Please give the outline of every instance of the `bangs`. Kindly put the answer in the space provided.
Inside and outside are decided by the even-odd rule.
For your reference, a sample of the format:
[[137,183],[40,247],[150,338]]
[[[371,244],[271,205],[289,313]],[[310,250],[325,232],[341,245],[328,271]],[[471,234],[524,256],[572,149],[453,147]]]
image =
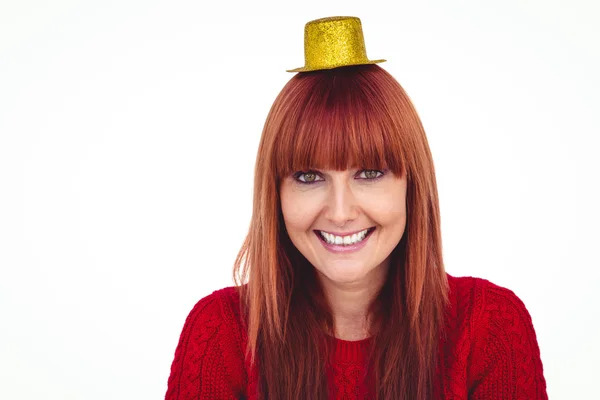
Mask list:
[[386,105],[398,98],[391,92],[395,88],[381,79],[393,79],[390,75],[370,74],[374,66],[340,68],[333,70],[299,74],[290,80],[276,101],[274,109],[274,127],[273,167],[278,180],[294,172],[315,169],[326,169],[339,171],[353,168],[366,169],[388,169],[398,175],[403,174],[405,162],[400,125]]

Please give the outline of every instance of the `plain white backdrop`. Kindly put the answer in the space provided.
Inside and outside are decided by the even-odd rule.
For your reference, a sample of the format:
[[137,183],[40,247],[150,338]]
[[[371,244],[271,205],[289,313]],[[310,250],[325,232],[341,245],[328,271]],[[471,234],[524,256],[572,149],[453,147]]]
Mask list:
[[369,58],[389,60],[381,65],[396,77],[411,97],[423,121],[434,158],[439,186],[446,271],[456,276],[479,276],[513,290],[527,305],[536,328],[550,399],[596,399],[600,352],[599,295],[600,153],[600,51],[599,4],[594,1],[349,1],[313,1],[293,2],[109,0],[0,1],[0,399],[162,399],[184,319],[197,301],[214,290],[232,285],[231,267],[248,228],[251,212],[254,162],[262,127],[272,101],[291,75],[284,70],[303,66],[303,28],[308,20],[335,15],[357,15],[362,21]]

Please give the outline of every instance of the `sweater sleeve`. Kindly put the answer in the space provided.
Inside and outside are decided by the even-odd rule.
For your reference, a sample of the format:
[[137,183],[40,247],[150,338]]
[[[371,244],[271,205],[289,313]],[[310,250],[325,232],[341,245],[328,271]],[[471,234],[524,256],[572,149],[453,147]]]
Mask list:
[[476,301],[480,316],[475,317],[473,329],[475,336],[472,357],[472,366],[469,393],[469,400],[547,400],[546,384],[538,344],[531,317],[523,302],[511,291],[486,281],[483,286]]
[[224,319],[217,293],[213,293],[198,302],[187,317],[175,353],[171,368],[165,400],[229,400],[238,399],[240,389],[236,374],[232,374],[225,360],[231,359],[229,354],[224,354],[232,347],[222,342],[230,336],[226,334],[229,322]]

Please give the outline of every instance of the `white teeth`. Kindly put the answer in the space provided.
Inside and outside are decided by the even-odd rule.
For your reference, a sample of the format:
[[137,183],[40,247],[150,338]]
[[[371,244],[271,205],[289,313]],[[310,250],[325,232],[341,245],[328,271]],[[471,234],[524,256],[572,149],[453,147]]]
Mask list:
[[342,237],[331,234],[323,231],[319,231],[321,235],[325,240],[328,244],[344,245],[348,245],[357,243],[363,240],[366,236],[368,229],[363,230],[363,231],[350,235]]

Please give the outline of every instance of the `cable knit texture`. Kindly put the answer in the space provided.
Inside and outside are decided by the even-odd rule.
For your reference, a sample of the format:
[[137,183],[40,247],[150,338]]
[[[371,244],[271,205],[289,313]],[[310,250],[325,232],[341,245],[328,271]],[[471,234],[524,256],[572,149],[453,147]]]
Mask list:
[[[546,385],[538,344],[530,315],[523,303],[513,292],[483,279],[471,277],[453,277],[448,274],[450,303],[446,311],[445,326],[440,342],[440,351],[435,382],[435,399],[500,400],[538,400],[547,399]],[[242,399],[257,400],[258,380],[259,371],[245,362],[244,351],[247,339],[240,316],[240,301],[236,287],[228,287],[216,291],[200,300],[195,306],[187,318],[176,349],[165,400],[237,400]],[[332,400],[374,399],[371,383],[360,380],[365,370],[364,360],[370,339],[348,341],[332,338],[335,347],[333,367],[327,372]]]

